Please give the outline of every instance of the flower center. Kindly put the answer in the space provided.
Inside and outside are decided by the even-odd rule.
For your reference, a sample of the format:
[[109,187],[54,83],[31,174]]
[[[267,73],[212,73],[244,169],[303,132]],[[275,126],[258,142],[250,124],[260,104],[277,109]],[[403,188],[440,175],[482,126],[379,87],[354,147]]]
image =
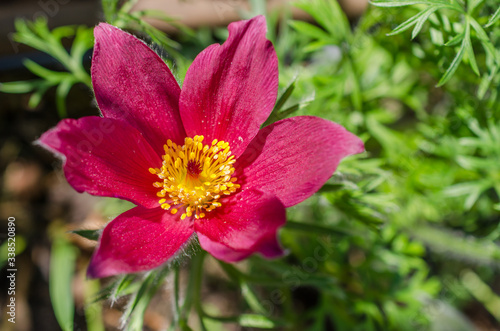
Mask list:
[[236,161],[231,154],[228,142],[214,140],[210,145],[203,145],[204,136],[196,136],[192,138],[186,138],[183,146],[178,145],[169,140],[164,147],[165,153],[162,158],[163,162],[161,168],[149,168],[150,173],[157,175],[161,181],[155,182],[154,186],[161,190],[156,194],[160,197],[159,203],[163,209],[168,210],[173,214],[177,213],[179,208],[185,208],[185,212],[181,216],[181,220],[194,214],[197,219],[205,217],[205,212],[209,212],[222,205],[219,201],[222,195],[229,195],[235,192],[241,185],[236,184],[237,178],[232,176],[235,170],[233,165]]

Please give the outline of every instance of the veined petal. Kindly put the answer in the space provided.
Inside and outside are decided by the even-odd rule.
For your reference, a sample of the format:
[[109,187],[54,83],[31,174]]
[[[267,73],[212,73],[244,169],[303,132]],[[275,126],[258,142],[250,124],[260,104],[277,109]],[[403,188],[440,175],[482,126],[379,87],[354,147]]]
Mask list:
[[158,204],[157,189],[152,185],[158,178],[147,170],[151,167],[161,167],[161,159],[144,138],[142,134],[133,127],[122,121],[92,116],[76,120],[72,119],[63,120],[54,128],[43,134],[37,142],[46,148],[64,156],[64,172],[69,183],[79,192],[86,192],[93,195],[115,197],[122,198],[147,207],[156,207]]
[[160,57],[143,42],[135,37],[109,24],[101,23],[94,29],[95,39],[95,44],[92,62],[92,80],[97,102],[104,117],[115,118],[125,120],[140,131],[157,153],[163,153],[163,145],[170,139],[177,143],[182,143],[185,136],[184,130],[178,109],[180,87],[167,66]]
[[309,116],[299,116],[279,121],[261,130],[235,164],[235,168],[239,169],[238,180],[242,187],[253,188],[272,193],[281,200],[285,207],[290,207],[306,199],[316,192],[331,176],[336,169],[341,159],[347,156],[363,152],[364,148],[363,142],[357,137],[338,124],[320,118]]
[[286,215],[285,210],[281,202],[271,194],[253,190],[244,190],[222,201],[222,206],[207,214],[205,218],[195,221],[195,230],[199,236],[202,247],[216,257],[227,262],[233,262],[244,258],[254,252],[261,252],[264,256],[271,257],[281,256],[282,252],[276,239],[276,231],[286,222]]
[[189,239],[193,232],[191,222],[187,220],[179,220],[180,215],[173,215],[160,208],[148,209],[141,207],[136,207],[120,215],[106,226],[99,240],[99,244],[91,260],[87,273],[90,278],[100,278],[125,273],[129,273],[152,269],[168,261]]
[[239,156],[257,133],[261,125],[267,118],[272,110],[276,100],[278,84],[278,65],[276,53],[271,42],[266,39],[266,22],[262,15],[249,20],[230,23],[229,28],[229,37],[223,45],[216,44],[209,47],[198,55],[188,70],[184,81],[180,99],[180,109],[182,120],[188,136],[204,135],[208,142],[216,139],[228,142],[234,155]]

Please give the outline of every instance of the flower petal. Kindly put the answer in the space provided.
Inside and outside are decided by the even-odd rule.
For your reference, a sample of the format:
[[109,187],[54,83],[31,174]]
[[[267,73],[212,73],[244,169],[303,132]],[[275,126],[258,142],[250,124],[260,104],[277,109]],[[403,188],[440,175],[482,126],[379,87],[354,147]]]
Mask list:
[[230,144],[232,153],[237,156],[241,154],[250,141],[257,133],[261,125],[267,118],[272,110],[276,100],[278,84],[278,65],[276,53],[271,42],[266,39],[266,22],[262,15],[249,20],[230,23],[229,28],[229,37],[223,45],[216,44],[210,46],[198,55],[188,70],[184,81],[180,99],[180,110],[187,136],[204,135],[206,140],[210,142],[214,139],[223,140]]
[[100,196],[119,197],[147,207],[154,207],[158,206],[157,188],[153,187],[153,183],[157,180],[157,176],[150,173],[148,168],[161,166],[162,160],[135,128],[122,121],[92,116],[76,120],[72,119],[63,120],[54,128],[43,134],[37,142],[44,147],[65,157],[64,164],[64,172],[69,183],[79,192],[85,192]]
[[274,194],[288,208],[306,199],[316,192],[331,176],[336,169],[341,159],[349,155],[360,153],[364,151],[364,146],[361,140],[340,125],[320,118],[309,116],[299,116],[279,121],[262,129],[238,160],[234,166],[238,173],[238,183],[244,187],[257,189]]
[[200,233],[197,234],[197,235],[202,248],[207,251],[216,258],[228,262],[237,262],[246,258],[256,251],[260,253],[267,258],[274,258],[281,257],[284,253],[277,240],[276,235],[269,238],[265,238],[261,241],[256,250],[235,250],[227,246],[212,240]]
[[188,240],[193,233],[192,224],[189,220],[180,220],[180,214],[174,215],[160,208],[148,209],[141,207],[136,207],[120,215],[106,226],[99,240],[99,245],[92,257],[87,273],[90,278],[97,278],[152,269],[159,266],[169,260]]
[[268,257],[280,256],[282,252],[276,239],[276,232],[286,221],[286,215],[285,210],[281,202],[271,194],[253,190],[244,190],[221,201],[222,206],[207,214],[206,218],[195,221],[195,230],[199,236],[202,247],[219,259],[229,262],[239,260],[255,252],[259,252]]
[[183,142],[185,133],[178,109],[180,90],[179,86],[169,69],[162,59],[143,42],[135,37],[109,24],[101,23],[94,29],[95,39],[95,44],[92,63],[92,80],[97,102],[104,117],[116,118],[125,120],[142,132],[149,143],[159,153],[163,153],[163,145],[169,139],[179,144]]

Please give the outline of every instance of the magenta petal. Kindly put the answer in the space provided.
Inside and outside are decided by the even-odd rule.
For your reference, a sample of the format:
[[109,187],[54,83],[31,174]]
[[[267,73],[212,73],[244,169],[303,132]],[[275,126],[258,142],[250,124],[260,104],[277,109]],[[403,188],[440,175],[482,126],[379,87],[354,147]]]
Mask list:
[[244,259],[253,253],[253,251],[247,250],[237,251],[228,247],[227,246],[212,240],[200,233],[197,234],[201,247],[208,252],[213,256],[218,259],[227,262],[237,262]]
[[[207,214],[206,218],[195,221],[195,230],[198,234],[202,247],[219,259],[230,262],[239,260],[254,252],[260,252],[269,257],[279,256],[282,252],[276,239],[276,233],[279,227],[285,224],[286,218],[285,210],[281,202],[271,194],[253,190],[244,190],[221,201],[222,206]],[[222,246],[227,246],[228,251]]]
[[197,233],[201,247],[216,258],[228,262],[237,262],[246,258],[255,252],[258,252],[267,258],[274,258],[281,257],[284,253],[277,240],[276,235],[269,238],[265,238],[257,245],[255,250],[243,250],[237,251],[227,246],[212,240],[200,233]]
[[163,145],[168,139],[182,144],[185,134],[178,108],[180,88],[169,69],[162,59],[143,42],[135,37],[109,24],[101,23],[94,29],[95,39],[95,44],[92,63],[92,80],[97,102],[104,117],[117,118],[125,120],[142,132],[149,143],[159,153],[163,153]]
[[258,252],[260,252],[264,257],[269,258],[277,258],[283,256],[285,252],[283,250],[280,245],[276,235],[277,234],[271,235],[263,238],[259,241],[258,246]]
[[136,207],[118,216],[106,226],[99,240],[99,245],[92,258],[87,273],[90,278],[100,278],[125,273],[129,273],[152,269],[168,261],[188,240],[193,233],[192,224],[189,220],[180,220],[180,214],[174,215],[160,208],[148,209],[141,207]]
[[239,156],[251,140],[257,133],[261,125],[267,118],[272,110],[276,100],[278,84],[278,62],[272,43],[266,39],[266,22],[262,15],[250,20],[235,22],[229,25],[229,37],[223,45],[216,44],[209,47],[198,55],[188,70],[184,81],[180,99],[180,110],[187,136],[204,135],[207,142],[217,139],[228,142],[234,155]]
[[79,192],[85,192],[100,196],[119,197],[147,207],[154,207],[158,206],[157,188],[152,185],[158,178],[147,170],[151,167],[157,167],[161,165],[161,159],[135,128],[121,121],[93,116],[95,117],[85,117],[77,120],[69,119],[63,120],[54,128],[43,134],[38,141],[43,147],[64,156],[64,172],[69,183]]
[[235,168],[240,170],[238,177],[238,183],[242,182],[243,186],[249,188],[254,188],[274,194],[287,208],[304,200],[316,192],[330,177],[336,169],[341,159],[349,155],[360,153],[364,151],[364,146],[361,140],[340,125],[320,118],[307,116],[300,116],[283,120],[266,127],[261,130],[235,164]]

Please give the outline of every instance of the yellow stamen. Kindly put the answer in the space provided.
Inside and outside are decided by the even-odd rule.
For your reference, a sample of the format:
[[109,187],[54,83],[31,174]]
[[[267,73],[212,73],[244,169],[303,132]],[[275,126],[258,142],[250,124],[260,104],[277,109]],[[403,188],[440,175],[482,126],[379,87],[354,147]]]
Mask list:
[[237,178],[232,176],[235,171],[233,164],[236,162],[231,154],[229,143],[215,139],[207,145],[203,145],[204,136],[197,135],[192,138],[185,138],[184,145],[180,146],[170,140],[163,146],[165,153],[162,158],[163,162],[161,168],[148,168],[149,172],[158,176],[160,180],[152,185],[161,190],[156,194],[160,198],[159,203],[162,208],[176,214],[179,210],[183,210],[181,219],[193,216],[197,219],[205,217],[207,213],[222,205],[220,201],[221,195],[226,196],[235,192],[241,186],[236,184]]

